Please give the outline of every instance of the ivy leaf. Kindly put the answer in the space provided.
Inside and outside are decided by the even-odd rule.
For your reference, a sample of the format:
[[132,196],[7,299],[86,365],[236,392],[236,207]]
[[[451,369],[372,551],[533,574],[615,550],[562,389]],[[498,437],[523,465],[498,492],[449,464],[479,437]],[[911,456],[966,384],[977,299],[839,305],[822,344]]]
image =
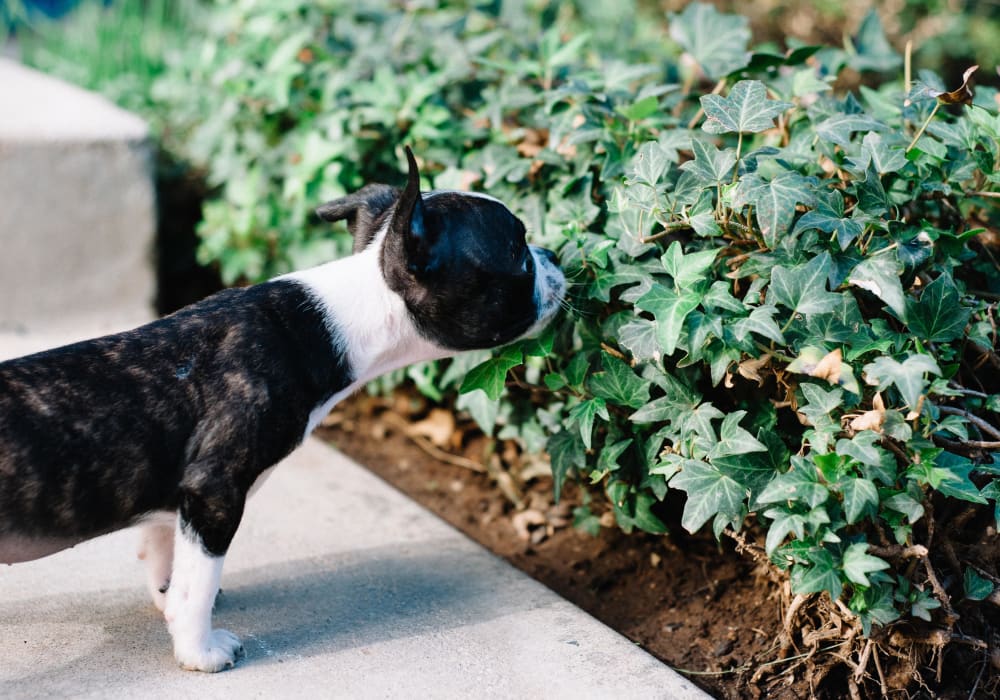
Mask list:
[[883,131],[887,129],[886,125],[872,117],[862,114],[838,113],[827,118],[815,125],[817,136],[821,139],[848,149],[851,144],[851,133],[858,132]]
[[852,270],[848,279],[849,283],[872,293],[879,298],[902,319],[905,319],[906,306],[900,276],[903,266],[895,259],[885,255],[873,255],[861,262]]
[[814,508],[827,500],[829,496],[829,491],[825,485],[819,483],[816,469],[802,457],[792,457],[792,467],[789,471],[774,478],[757,497],[758,503],[774,503],[784,501],[794,501],[806,503],[810,508]]
[[653,534],[664,534],[668,532],[666,525],[657,517],[653,514],[651,508],[657,501],[654,496],[647,492],[638,492],[616,500],[612,501],[616,521],[625,533],[630,533],[634,527]]
[[866,15],[862,22],[857,34],[851,42],[851,53],[849,63],[851,67],[858,71],[870,70],[883,72],[890,71],[901,65],[902,61],[900,56],[893,48],[887,39],[879,17],[875,10],[871,9]]
[[938,485],[937,490],[947,496],[976,503],[985,504],[989,501],[980,494],[978,487],[971,481],[970,474],[976,467],[969,459],[947,452],[941,452],[935,460],[936,465],[946,471],[950,476]]
[[638,408],[646,404],[648,400],[651,382],[636,375],[634,371],[623,361],[609,354],[604,354],[602,358],[603,371],[595,374],[588,379],[587,386],[591,393],[616,405]]
[[959,293],[949,274],[943,274],[924,288],[919,300],[906,299],[906,318],[909,328],[917,337],[932,342],[947,342],[956,340],[962,336],[971,315],[971,310],[961,306]]
[[854,240],[860,236],[864,229],[861,223],[851,218],[844,218],[844,205],[843,196],[836,190],[831,197],[831,202],[818,201],[815,209],[806,212],[796,223],[793,234],[812,229],[834,234],[841,249],[846,250]]
[[712,94],[701,97],[700,101],[705,112],[706,120],[702,127],[706,132],[714,134],[733,133],[757,133],[773,128],[775,118],[792,107],[790,103],[768,99],[764,84],[756,80],[742,80],[735,84],[727,97]]
[[586,455],[583,444],[574,432],[564,429],[550,436],[546,448],[550,458],[553,477],[554,501],[559,502],[563,485],[567,476],[571,473],[579,470],[586,462]]
[[740,410],[725,415],[720,430],[720,440],[713,445],[709,455],[709,459],[731,455],[740,455],[752,452],[765,452],[768,448],[755,438],[751,433],[739,426],[739,422],[748,412]]
[[681,471],[672,478],[670,485],[688,493],[682,517],[682,526],[689,532],[694,533],[711,518],[719,513],[731,518],[737,518],[742,515],[745,490],[737,481],[726,475],[714,466],[698,460],[685,460]]
[[730,181],[733,168],[736,163],[736,155],[733,149],[720,150],[713,145],[700,140],[693,140],[692,147],[693,159],[679,165],[680,169],[695,178],[699,185],[714,185]]
[[840,303],[839,295],[827,291],[827,280],[832,270],[832,262],[828,253],[824,252],[805,263],[790,268],[777,266],[773,269],[768,294],[768,302],[775,304],[779,304],[788,308],[796,314],[808,315],[833,311]]
[[456,401],[456,409],[468,411],[486,435],[493,435],[500,409],[500,402],[489,398],[484,391],[471,391],[471,392],[459,395]]
[[813,193],[816,183],[815,178],[807,178],[794,171],[783,171],[767,182],[755,173],[746,175],[741,178],[734,199],[734,207],[741,208],[747,204],[754,205],[756,212],[756,217],[766,244],[772,248],[776,247],[777,241],[787,233],[795,216],[797,203],[812,206],[815,200]]
[[909,523],[912,524],[919,520],[924,514],[924,508],[922,504],[906,493],[899,493],[882,500],[882,505],[891,510],[901,513],[906,516]]
[[747,48],[750,39],[749,20],[741,16],[719,13],[713,6],[702,3],[691,3],[679,14],[670,13],[669,36],[695,59],[708,77],[714,80],[746,66],[751,58]]
[[834,601],[839,598],[843,588],[842,581],[832,554],[823,548],[815,552],[811,552],[809,556],[812,566],[796,564],[792,571],[792,589],[796,594],[815,593],[827,591]]
[[879,175],[883,175],[897,172],[907,164],[905,149],[901,147],[893,149],[884,143],[881,135],[876,132],[869,132],[863,138],[860,156],[856,158],[849,158],[854,170],[864,172],[871,166]]
[[654,315],[656,322],[657,335],[662,351],[667,355],[673,354],[676,349],[683,327],[684,320],[698,305],[702,298],[700,294],[688,291],[680,294],[661,285],[655,284],[652,289],[635,302],[636,307],[642,310],[648,311]]
[[626,172],[633,181],[647,185],[656,188],[671,162],[676,162],[677,158],[676,150],[672,153],[657,141],[648,141],[642,145],[637,153],[633,158]]
[[568,412],[568,420],[578,423],[581,437],[585,448],[590,450],[592,442],[592,434],[595,417],[599,416],[605,420],[610,419],[605,399],[597,397],[580,402]]
[[503,349],[499,355],[491,358],[471,369],[465,377],[460,388],[460,394],[478,389],[482,389],[490,400],[495,401],[499,399],[504,388],[506,376],[509,370],[521,364],[523,360],[523,353],[519,347],[510,346]]
[[872,481],[862,478],[848,478],[837,484],[843,497],[844,512],[848,524],[852,524],[858,521],[862,515],[874,515],[877,511],[879,500],[877,488]]
[[765,542],[765,549],[767,556],[771,555],[790,533],[795,534],[796,538],[800,540],[804,537],[805,519],[803,515],[791,512],[783,507],[768,509],[763,515],[773,520],[768,527]]
[[916,407],[920,397],[924,393],[926,385],[925,374],[941,375],[941,371],[936,362],[928,355],[916,354],[909,357],[901,363],[890,357],[883,356],[868,364],[863,369],[868,383],[878,387],[879,392],[894,384],[902,396],[906,406],[912,409]]
[[656,96],[647,96],[631,104],[617,107],[615,110],[629,121],[639,121],[645,119],[654,114],[659,110],[659,101]]
[[623,325],[618,332],[618,344],[629,351],[635,360],[658,360],[661,353],[657,334],[656,323],[644,318],[636,318]]
[[633,442],[633,438],[628,438],[603,447],[598,458],[598,462],[597,466],[598,470],[607,472],[616,471],[621,468],[617,461],[622,454]]
[[848,546],[844,552],[842,565],[845,576],[852,582],[858,585],[869,587],[871,584],[868,578],[868,574],[890,568],[889,563],[880,558],[874,556],[867,553],[868,546],[867,542],[859,542]]
[[890,204],[879,175],[873,165],[869,164],[865,180],[856,182],[856,193],[858,200],[858,209],[872,216],[882,216],[888,212]]
[[994,588],[994,584],[989,580],[981,576],[972,567],[966,567],[964,573],[963,582],[964,594],[966,599],[977,601],[983,600],[993,592]]
[[662,265],[666,271],[673,279],[676,290],[687,290],[706,280],[706,275],[718,255],[718,249],[711,249],[694,253],[684,254],[681,245],[678,241],[674,241],[661,258]]
[[730,327],[736,340],[741,341],[745,339],[750,332],[755,333],[767,339],[780,343],[785,343],[785,339],[779,327],[773,317],[777,312],[777,308],[769,303],[754,309],[747,317],[736,320]]

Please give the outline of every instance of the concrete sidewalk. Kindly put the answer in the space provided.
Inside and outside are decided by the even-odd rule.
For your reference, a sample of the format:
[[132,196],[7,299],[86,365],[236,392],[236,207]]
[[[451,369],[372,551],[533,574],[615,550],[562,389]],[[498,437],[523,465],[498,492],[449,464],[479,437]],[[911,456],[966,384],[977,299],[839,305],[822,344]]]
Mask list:
[[[183,672],[174,664],[164,623],[145,593],[141,564],[135,557],[136,533],[127,529],[42,560],[0,569],[0,696],[6,699],[66,697],[135,698],[217,697],[346,698],[708,698],[703,692],[637,646],[485,550],[325,444],[312,439],[284,462],[251,501],[226,563],[214,622],[242,637],[247,653],[234,670],[214,675]],[[29,339],[0,335],[0,358],[32,347]]]

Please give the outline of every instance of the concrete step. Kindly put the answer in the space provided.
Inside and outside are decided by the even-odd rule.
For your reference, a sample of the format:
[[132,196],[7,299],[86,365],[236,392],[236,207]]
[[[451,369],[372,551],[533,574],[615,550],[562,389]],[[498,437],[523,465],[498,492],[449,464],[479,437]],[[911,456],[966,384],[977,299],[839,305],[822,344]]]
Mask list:
[[150,139],[144,121],[98,96],[0,57],[0,269],[0,331],[18,333],[63,322],[113,317],[139,322],[152,318],[155,289],[154,255],[155,227],[155,202]]

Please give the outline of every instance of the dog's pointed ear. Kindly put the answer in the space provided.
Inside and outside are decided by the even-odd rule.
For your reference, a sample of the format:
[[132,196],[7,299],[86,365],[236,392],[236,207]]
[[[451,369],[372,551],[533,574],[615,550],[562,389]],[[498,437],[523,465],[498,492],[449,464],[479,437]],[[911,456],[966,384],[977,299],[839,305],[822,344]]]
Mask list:
[[375,221],[393,205],[399,196],[399,191],[395,188],[380,184],[370,184],[347,196],[325,203],[316,209],[316,214],[323,220],[333,222],[346,219],[349,231],[354,239],[354,251],[358,252],[366,247],[376,234]]
[[407,145],[405,149],[408,165],[408,182],[400,196],[390,224],[390,235],[402,242],[405,251],[408,270],[412,273],[422,272],[429,266],[433,241],[426,225],[423,202],[419,187],[419,170],[411,149]]

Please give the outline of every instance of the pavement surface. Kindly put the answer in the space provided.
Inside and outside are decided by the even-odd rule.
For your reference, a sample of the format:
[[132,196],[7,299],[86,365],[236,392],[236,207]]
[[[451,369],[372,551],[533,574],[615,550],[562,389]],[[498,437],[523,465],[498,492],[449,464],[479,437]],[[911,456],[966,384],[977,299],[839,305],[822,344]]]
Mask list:
[[[685,700],[710,697],[645,651],[487,551],[327,445],[311,438],[282,464],[251,500],[226,562],[214,623],[242,637],[247,654],[233,670],[211,675],[181,671],[174,662],[166,626],[146,595],[141,564],[136,558],[137,533],[126,529],[35,562],[0,568],[0,696],[6,700],[61,697],[112,698],[242,697],[321,698],[659,698]],[[5,333],[0,328],[0,359],[42,348],[61,335],[55,330],[42,336]],[[61,333],[65,342],[84,334],[79,327]]]

